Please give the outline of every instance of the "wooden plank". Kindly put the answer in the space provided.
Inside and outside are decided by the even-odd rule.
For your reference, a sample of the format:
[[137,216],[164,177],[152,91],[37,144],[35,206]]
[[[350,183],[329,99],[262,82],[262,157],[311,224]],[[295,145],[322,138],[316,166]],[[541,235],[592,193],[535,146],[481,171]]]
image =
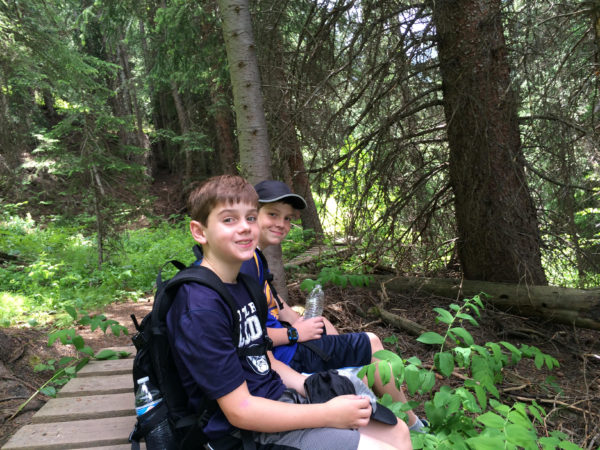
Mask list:
[[101,375],[101,376],[110,375],[115,375],[131,373],[134,359],[128,357],[127,359],[91,361],[77,373],[77,377],[85,377]]
[[66,422],[60,422],[49,424],[31,424],[23,426],[6,444],[1,450],[50,450],[73,449],[90,447],[124,445],[128,443],[128,438],[136,419],[135,415],[131,416]]
[[134,396],[132,392],[127,393],[104,395],[96,395],[58,398],[50,399],[32,418],[32,423],[39,423],[60,422],[92,419],[97,418],[118,417],[135,415]]
[[131,373],[126,374],[100,376],[94,377],[79,377],[71,379],[57,394],[58,398],[67,397],[125,393],[131,393],[133,396],[133,379]]
[[[56,399],[49,400],[32,418],[32,423],[21,428],[5,445],[1,450],[51,450],[55,449],[124,450],[131,448],[128,438],[136,419],[134,407],[133,382],[131,372],[135,350],[133,346],[111,348],[117,351],[126,351],[131,353],[131,358],[118,360],[92,361],[78,373],[78,377],[70,380],[59,392]],[[140,448],[145,449],[143,442]]]
[[131,344],[126,346],[110,347],[101,350],[112,350],[116,352],[125,352],[129,353],[129,357],[128,355],[127,358],[131,358],[135,357],[136,351],[135,345],[134,347],[133,344]]
[[[117,445],[109,446],[93,447],[79,448],[75,450],[131,450],[131,444],[126,444],[128,445]],[[140,442],[140,448],[141,450],[145,450],[147,448],[146,447],[144,442]]]

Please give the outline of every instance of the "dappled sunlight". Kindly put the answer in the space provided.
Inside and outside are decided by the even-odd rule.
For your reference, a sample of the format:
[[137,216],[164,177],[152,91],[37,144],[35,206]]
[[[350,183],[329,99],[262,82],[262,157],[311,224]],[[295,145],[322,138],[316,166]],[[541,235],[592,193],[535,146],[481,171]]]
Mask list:
[[9,292],[0,292],[0,327],[19,326],[36,326],[45,324],[51,321],[51,315],[39,309],[39,306],[35,299],[22,295]]

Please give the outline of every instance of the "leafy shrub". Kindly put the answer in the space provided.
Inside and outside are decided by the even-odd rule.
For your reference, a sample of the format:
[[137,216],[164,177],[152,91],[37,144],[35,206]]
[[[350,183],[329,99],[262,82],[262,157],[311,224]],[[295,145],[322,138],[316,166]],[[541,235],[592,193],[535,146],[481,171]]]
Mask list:
[[340,286],[343,288],[349,284],[354,287],[367,286],[372,281],[372,277],[368,275],[342,272],[340,269],[336,268],[325,267],[320,272],[316,280],[308,278],[302,281],[300,288],[306,292],[310,292],[317,284],[323,285],[330,283]]
[[[398,387],[404,383],[411,395],[418,393],[425,396],[424,409],[431,428],[428,433],[411,433],[414,449],[496,449],[500,448],[551,449],[558,447],[566,449],[580,449],[565,434],[555,431],[539,438],[535,424],[544,425],[545,409],[534,401],[529,406],[517,401],[511,405],[504,404],[497,386],[503,379],[503,368],[516,364],[523,358],[532,358],[538,370],[545,366],[551,370],[559,365],[557,360],[532,346],[524,345],[516,346],[508,342],[488,342],[484,345],[478,345],[462,323],[478,326],[475,316],[479,317],[483,304],[479,296],[469,299],[465,299],[463,305],[451,304],[448,309],[434,308],[438,315],[436,320],[447,325],[446,333],[425,332],[417,340],[425,344],[439,346],[440,350],[434,356],[433,369],[425,369],[418,358],[403,359],[393,351],[381,350],[374,355],[382,361],[365,366],[358,375],[366,375],[372,387],[377,367],[383,383],[394,380]],[[434,370],[445,377],[450,377],[456,369],[461,369],[467,375],[462,386],[455,388],[445,385],[434,391],[435,378]],[[380,401],[401,417],[406,417],[406,411],[417,406],[416,402],[396,403],[386,394]]]
[[[52,359],[44,363],[37,364],[33,369],[38,372],[49,371],[53,373],[47,381],[24,402],[16,410],[10,418],[14,417],[39,393],[52,397],[56,396],[57,390],[72,378],[91,360],[109,360],[127,357],[130,353],[106,349],[102,350],[95,354],[91,347],[85,344],[84,340],[77,332],[75,328],[59,329],[49,335],[48,346],[52,346],[57,340],[63,345],[70,345],[74,346],[77,356],[71,357],[64,357],[57,360]],[[107,318],[103,315],[89,315],[83,311],[79,312],[71,307],[67,307],[66,312],[77,324],[90,327],[92,331],[99,328],[105,333],[109,330],[117,337],[122,333],[128,335],[127,327],[121,325],[116,321]]]
[[282,243],[282,251],[287,259],[291,259],[309,249],[314,244],[315,235],[313,230],[305,230],[297,226],[292,226],[286,238]]
[[78,227],[50,223],[43,227],[38,225],[29,217],[24,219],[14,215],[4,215],[0,221],[0,249],[15,258],[0,267],[0,295],[2,302],[0,309],[0,326],[22,323],[26,319],[33,319],[37,323],[44,323],[55,317],[57,326],[63,326],[71,322],[71,317],[65,314],[52,315],[68,306],[83,310],[93,310],[116,301],[127,299],[139,299],[152,289],[158,268],[166,261],[173,258],[184,260],[194,258],[190,250],[193,243],[183,221],[175,226],[162,222],[153,228],[124,232],[111,245],[119,250],[99,268],[97,262],[95,236],[85,236]]

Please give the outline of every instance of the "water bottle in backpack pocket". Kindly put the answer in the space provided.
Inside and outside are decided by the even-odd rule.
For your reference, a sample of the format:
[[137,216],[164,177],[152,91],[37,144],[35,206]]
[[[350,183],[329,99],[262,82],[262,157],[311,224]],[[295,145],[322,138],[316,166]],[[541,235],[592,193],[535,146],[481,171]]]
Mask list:
[[135,395],[135,406],[137,418],[136,429],[135,427],[134,432],[138,431],[140,435],[144,437],[147,450],[173,450],[177,448],[173,436],[168,417],[168,410],[166,405],[159,390],[150,384],[149,377],[144,377],[137,380],[138,388]]

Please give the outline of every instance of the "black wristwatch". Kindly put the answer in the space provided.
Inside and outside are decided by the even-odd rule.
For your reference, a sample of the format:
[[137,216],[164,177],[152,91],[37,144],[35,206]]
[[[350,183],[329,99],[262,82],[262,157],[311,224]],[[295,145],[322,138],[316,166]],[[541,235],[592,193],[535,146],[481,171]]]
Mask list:
[[293,327],[289,327],[287,330],[289,344],[294,344],[298,341],[299,335],[297,330]]

